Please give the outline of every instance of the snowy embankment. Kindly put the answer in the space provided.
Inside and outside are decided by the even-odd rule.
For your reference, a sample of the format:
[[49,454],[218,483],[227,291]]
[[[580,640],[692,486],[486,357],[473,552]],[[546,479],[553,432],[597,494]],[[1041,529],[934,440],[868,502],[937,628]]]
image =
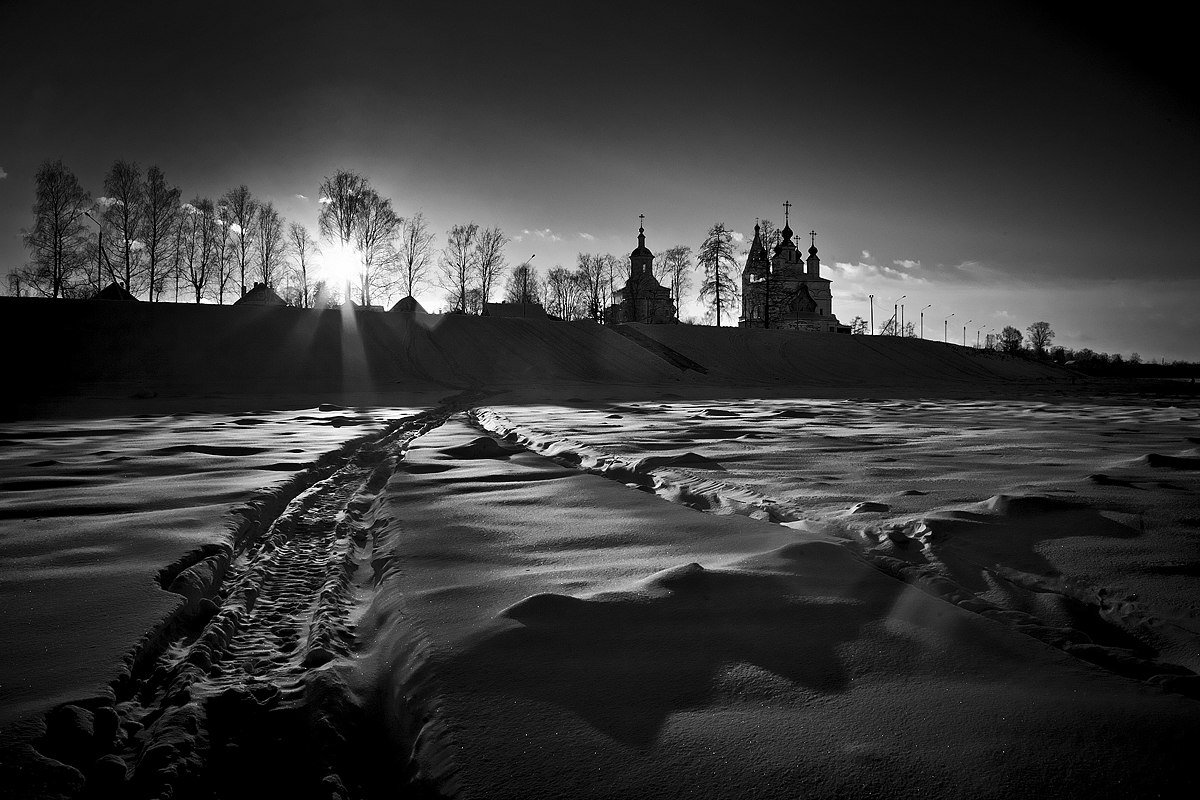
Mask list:
[[62,404],[88,412],[84,399],[122,400],[133,412],[173,397],[265,395],[259,407],[276,407],[307,395],[348,405],[350,395],[374,394],[379,405],[416,404],[395,398],[397,392],[487,388],[536,394],[537,401],[570,385],[586,396],[596,389],[644,398],[646,387],[670,387],[686,392],[721,396],[733,385],[753,385],[774,390],[852,387],[907,392],[942,387],[959,391],[991,390],[1016,383],[1070,383],[1070,372],[1020,359],[921,340],[679,325],[631,326],[641,344],[612,329],[589,322],[376,312],[350,308],[323,310],[261,307],[0,299],[0,333],[23,344],[11,353],[11,369],[26,379],[25,393],[0,398],[0,413],[41,416]]

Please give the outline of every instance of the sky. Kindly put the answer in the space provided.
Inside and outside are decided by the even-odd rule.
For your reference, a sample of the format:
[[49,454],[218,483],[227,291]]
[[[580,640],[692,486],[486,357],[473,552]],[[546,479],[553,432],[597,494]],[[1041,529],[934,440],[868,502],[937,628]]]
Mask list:
[[[1118,16],[1088,5],[1009,2],[622,3],[125,3],[0,2],[0,273],[25,262],[19,231],[32,221],[33,177],[41,161],[61,158],[95,196],[114,159],[159,165],[186,197],[215,197],[239,183],[316,232],[318,184],[337,169],[361,171],[403,216],[422,210],[442,244],[453,224],[499,225],[510,237],[508,263],[574,267],[579,252],[626,254],[636,246],[638,214],[645,214],[647,244],[655,253],[681,243],[696,249],[713,222],[724,222],[749,242],[757,216],[781,223],[786,200],[796,232],[813,230],[841,322],[874,314],[877,326],[903,301],[906,322],[924,317],[926,337],[959,339],[1045,319],[1057,333],[1053,344],[1156,358],[1200,360],[1200,259],[1194,237],[1200,213],[1200,96],[1189,84],[1189,25],[1172,6],[1148,2]],[[429,308],[442,308],[444,292],[434,286],[418,295]],[[683,315],[701,313],[691,291]]]

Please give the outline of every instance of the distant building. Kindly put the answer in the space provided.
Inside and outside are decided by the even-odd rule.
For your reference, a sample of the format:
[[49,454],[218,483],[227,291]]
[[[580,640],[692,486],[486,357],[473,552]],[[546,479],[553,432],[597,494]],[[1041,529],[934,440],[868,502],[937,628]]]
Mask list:
[[127,301],[132,301],[137,302],[137,298],[130,293],[118,283],[114,281],[98,293],[94,298],[100,300]]
[[546,318],[547,314],[542,306],[537,302],[523,303],[509,303],[485,303],[482,314],[484,316],[527,318]]
[[256,282],[244,295],[236,300],[232,305],[254,305],[283,306],[287,303],[270,287],[260,282]]
[[676,305],[672,300],[670,290],[662,286],[654,276],[652,268],[654,255],[645,245],[644,225],[639,225],[638,247],[632,251],[630,258],[630,275],[623,287],[614,293],[614,303],[604,311],[605,324],[613,325],[630,322],[658,324],[676,322]]
[[738,327],[763,327],[820,332],[850,333],[850,328],[840,323],[832,311],[831,281],[820,276],[820,261],[815,243],[815,231],[811,232],[812,240],[807,259],[802,259],[786,217],[782,237],[769,258],[761,239],[760,227],[756,222],[754,239],[742,275],[742,310]]
[[420,303],[413,296],[409,295],[396,302],[390,310],[392,312],[415,313],[415,312],[426,313],[426,311]]

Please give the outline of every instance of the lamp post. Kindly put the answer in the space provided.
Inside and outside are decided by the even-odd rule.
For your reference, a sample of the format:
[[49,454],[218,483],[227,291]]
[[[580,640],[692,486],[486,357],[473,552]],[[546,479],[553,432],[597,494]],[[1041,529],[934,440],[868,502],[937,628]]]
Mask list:
[[894,314],[892,319],[893,323],[893,335],[898,335],[897,327],[899,323],[899,301],[904,300],[907,295],[903,295],[894,302]]
[[522,303],[522,317],[526,317],[526,305],[528,301],[528,278],[532,259],[536,257],[536,253],[531,255],[524,265],[523,274]]
[[966,334],[967,326],[973,321],[969,319],[963,326],[963,346],[966,347]]
[[875,335],[873,319],[873,305],[874,295],[869,293],[870,307],[870,316],[871,336]]
[[906,333],[904,329],[904,310],[905,308],[902,302],[900,305],[900,335],[903,337]]
[[956,314],[953,313],[944,319],[944,343],[948,343],[948,320]]
[[101,263],[103,249],[102,244],[102,238],[103,232],[101,224],[91,215],[90,211],[86,211],[82,212],[98,226],[97,263],[97,274],[96,283],[98,296],[101,290],[101,275],[102,261]]
[[924,339],[923,314],[924,310],[931,308],[933,304],[929,304],[921,309],[920,321],[921,325],[921,339]]

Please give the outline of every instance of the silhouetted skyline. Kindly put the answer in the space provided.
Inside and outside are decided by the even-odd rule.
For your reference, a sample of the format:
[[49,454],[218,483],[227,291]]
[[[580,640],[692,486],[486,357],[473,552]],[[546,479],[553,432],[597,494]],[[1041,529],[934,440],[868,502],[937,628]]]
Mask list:
[[843,323],[868,314],[867,294],[875,294],[877,327],[903,294],[912,320],[927,303],[926,334],[940,339],[945,315],[976,330],[1048,320],[1058,334],[1055,344],[1166,358],[1200,358],[1200,280],[1189,235],[1200,213],[1200,153],[1194,89],[1183,87],[1182,20],[1146,11],[1137,19],[1076,19],[1021,3],[924,3],[917,9],[882,3],[759,4],[744,8],[609,3],[477,5],[415,9],[406,4],[353,3],[186,7],[126,3],[7,6],[0,13],[7,40],[0,61],[5,122],[0,136],[0,270],[24,263],[19,230],[30,225],[34,170],[43,160],[61,157],[95,196],[113,159],[160,165],[185,196],[216,196],[240,182],[316,233],[316,184],[339,167],[366,174],[403,216],[423,209],[442,245],[449,226],[470,220],[502,227],[514,240],[506,250],[510,265],[537,253],[535,267],[574,266],[577,252],[627,253],[636,245],[638,214],[646,214],[647,245],[656,253],[678,243],[697,247],[712,222],[723,221],[750,240],[755,216],[781,221],[788,200],[795,230],[817,230],[824,275],[833,280],[834,310]]

